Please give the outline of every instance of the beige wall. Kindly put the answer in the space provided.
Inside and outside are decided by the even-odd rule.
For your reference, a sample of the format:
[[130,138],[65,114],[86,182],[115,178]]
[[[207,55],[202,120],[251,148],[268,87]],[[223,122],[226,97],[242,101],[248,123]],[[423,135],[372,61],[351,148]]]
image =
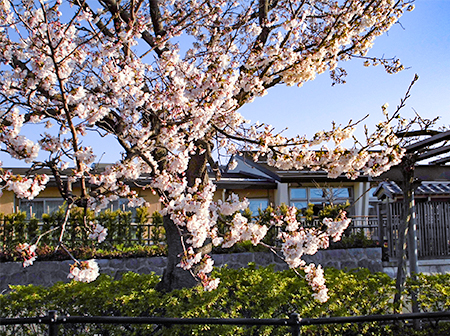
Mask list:
[[274,204],[275,200],[275,191],[277,190],[271,189],[244,189],[242,190],[227,190],[226,193],[226,197],[228,197],[231,193],[232,192],[238,195],[240,199],[247,198],[247,199],[256,198],[268,198],[270,203]]
[[[48,187],[38,194],[38,198],[57,198],[61,199],[62,198],[61,195],[56,187]],[[79,190],[75,189],[74,188],[74,193],[77,194],[79,193]]]
[[14,212],[15,201],[15,197],[13,192],[11,191],[3,190],[3,194],[0,198],[0,213],[8,214]]
[[[270,203],[274,203],[276,190],[256,189],[234,190],[235,191],[218,189],[214,196],[214,201],[217,201],[221,199],[226,198],[233,192],[238,195],[240,199],[247,198],[268,198]],[[13,192],[8,191],[4,191],[2,196],[0,198],[0,212],[6,213],[10,213],[14,212],[14,206],[19,204],[19,202],[14,196]],[[161,206],[158,195],[154,195],[150,189],[143,190],[138,190],[140,196],[144,198],[148,202],[149,212],[152,213],[161,210]],[[55,187],[48,187],[39,194],[38,198],[61,198],[58,189]],[[74,193],[78,194],[80,190],[74,189]]]
[[[18,206],[19,200],[15,198],[14,192],[3,190],[3,194],[0,198],[0,212],[6,214],[15,212],[15,206]],[[148,190],[140,190],[139,195],[143,197],[147,201],[149,205],[149,212],[152,213],[161,209],[161,205],[159,201],[159,195],[153,195],[151,191],[147,189]],[[56,187],[48,187],[39,194],[38,198],[56,198],[61,199],[61,195]],[[74,194],[79,194],[80,189],[74,189]]]
[[140,190],[139,192],[139,196],[143,197],[148,203],[149,213],[152,214],[153,212],[161,210],[161,206],[158,195],[153,195],[153,194],[150,189],[146,189],[144,190]]

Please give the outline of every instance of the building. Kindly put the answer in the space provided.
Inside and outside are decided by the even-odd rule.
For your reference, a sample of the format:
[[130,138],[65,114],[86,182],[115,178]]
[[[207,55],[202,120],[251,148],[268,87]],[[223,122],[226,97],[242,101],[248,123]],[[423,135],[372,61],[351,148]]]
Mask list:
[[[295,206],[304,211],[308,204],[313,204],[315,213],[331,202],[335,205],[349,202],[348,213],[352,220],[352,226],[358,230],[363,229],[366,235],[375,240],[381,240],[380,244],[389,247],[386,251],[390,259],[395,259],[396,251],[398,224],[401,219],[401,211],[402,191],[395,182],[385,181],[382,175],[380,184],[368,176],[361,176],[354,180],[350,180],[343,176],[331,180],[324,171],[294,170],[282,171],[270,166],[262,159],[255,163],[250,155],[234,156],[237,166],[232,171],[225,166],[219,180],[211,171],[210,177],[217,187],[215,198],[226,200],[231,193],[238,194],[240,198],[248,198],[250,210],[256,215],[259,209],[264,209],[268,206],[284,204]],[[419,258],[442,258],[450,256],[450,196],[449,167],[443,166],[434,169],[438,174],[430,175],[431,169],[426,166],[418,166],[417,169],[421,175],[435,177],[437,181],[424,181],[416,190],[417,215],[419,250]],[[0,213],[6,214],[25,210],[29,218],[34,215],[39,219],[43,213],[51,213],[64,203],[57,189],[55,181],[51,178],[46,189],[33,200],[18,199],[11,191],[3,190],[3,195],[0,199]],[[150,191],[136,188],[139,194],[148,202],[150,213],[161,209],[159,198]],[[127,207],[128,199],[119,199],[109,204],[110,210],[132,210]],[[26,168],[14,168],[13,174],[26,174]],[[136,185],[146,185],[146,177],[142,176],[136,183]],[[395,180],[399,179],[395,168],[388,172]],[[77,185],[72,188],[77,194]],[[39,173],[49,173],[43,170]]]
[[[238,194],[240,198],[248,198],[251,212],[257,214],[258,209],[264,209],[269,205],[278,205],[283,204],[293,205],[302,210],[310,203],[314,204],[314,211],[319,211],[324,205],[329,203],[338,204],[349,202],[351,206],[348,211],[352,217],[357,218],[376,216],[376,208],[377,198],[372,195],[373,187],[369,177],[362,176],[355,180],[349,180],[344,176],[334,179],[329,179],[325,171],[281,171],[269,166],[263,159],[255,163],[250,156],[242,155],[234,158],[237,162],[236,168],[232,170],[225,167],[220,179],[216,179],[215,175],[211,173],[210,178],[217,186],[216,200],[221,199],[225,200],[232,193]],[[19,199],[10,191],[3,189],[3,195],[0,199],[0,212],[6,214],[24,210],[30,218],[33,215],[40,218],[43,213],[51,213],[60,207],[64,201],[60,195],[52,176],[46,189],[33,200]],[[150,213],[160,209],[159,197],[152,194],[150,190],[135,189],[150,205]],[[127,206],[127,199],[119,199],[110,203],[110,210],[129,210]],[[11,168],[14,174],[26,174],[26,168]],[[136,185],[145,185],[146,176],[142,176]],[[50,176],[48,171],[43,170],[36,173],[45,173]],[[77,186],[74,184],[73,191],[77,194]]]

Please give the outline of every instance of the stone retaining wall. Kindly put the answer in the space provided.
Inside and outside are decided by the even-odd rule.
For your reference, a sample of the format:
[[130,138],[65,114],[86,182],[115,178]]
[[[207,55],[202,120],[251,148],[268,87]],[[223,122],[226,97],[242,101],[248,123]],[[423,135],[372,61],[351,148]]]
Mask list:
[[[434,259],[430,260],[418,260],[418,269],[419,273],[430,274],[441,274],[450,273],[450,259]],[[397,274],[397,268],[396,266],[397,262],[393,261],[391,262],[383,262],[383,271],[391,277],[394,278]],[[409,275],[409,261],[406,264],[407,275]]]
[[[72,261],[36,261],[33,266],[23,268],[20,262],[9,262],[0,264],[0,293],[8,290],[8,285],[22,285],[29,284],[49,286],[59,281],[68,282],[67,276],[69,272]],[[357,249],[327,250],[319,251],[315,256],[305,256],[304,261],[318,263],[325,267],[345,268],[350,269],[361,267],[367,268],[374,272],[383,271],[380,248],[359,248]],[[125,272],[131,271],[143,274],[154,272],[161,276],[166,263],[166,257],[155,257],[151,258],[103,259],[97,260],[101,273],[107,274],[117,279]],[[262,252],[252,253],[246,253],[212,255],[216,266],[227,265],[232,268],[246,267],[250,261],[263,267],[274,263],[274,270],[280,270],[287,269],[287,265],[271,253]]]

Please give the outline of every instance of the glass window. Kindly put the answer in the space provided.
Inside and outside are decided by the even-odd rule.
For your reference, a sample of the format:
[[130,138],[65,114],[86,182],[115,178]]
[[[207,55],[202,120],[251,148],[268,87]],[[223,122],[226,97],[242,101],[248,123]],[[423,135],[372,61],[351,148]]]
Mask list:
[[44,212],[49,214],[50,213],[57,211],[63,204],[65,202],[62,200],[45,200],[44,205],[45,203],[45,207]]
[[[50,214],[56,211],[64,204],[64,200],[55,198],[51,199],[43,199],[38,198],[33,200],[20,200],[19,206],[19,210],[26,212],[28,218],[35,217],[40,219],[44,213]],[[136,209],[128,206],[129,200],[125,198],[121,198],[110,203],[108,208],[112,211],[120,210],[125,211],[132,211],[132,216],[136,216]],[[264,209],[268,206],[266,205]]]
[[326,192],[321,188],[310,188],[310,198],[313,199],[317,199],[326,198]]
[[345,188],[331,188],[326,187],[322,188],[311,188],[310,191],[310,199],[321,199],[327,202],[333,202],[333,203],[339,200],[346,200],[351,198],[352,196],[352,188],[347,187]]
[[249,203],[249,208],[252,213],[253,216],[257,216],[259,213],[258,209],[265,210],[269,205],[269,200],[264,198],[255,198],[253,199],[248,199]]
[[298,209],[303,211],[307,209],[308,202],[307,204],[306,200],[305,202],[294,201],[291,201],[291,206],[295,206]]
[[131,212],[133,217],[136,215],[136,208],[128,206],[129,200],[126,198],[120,198],[118,199],[113,201],[109,203],[109,205],[108,209],[112,210],[110,211],[115,211],[120,210],[124,212]]
[[337,198],[346,198],[348,199],[353,196],[352,195],[351,192],[352,188],[348,188],[349,187],[345,188],[333,188],[333,196]]
[[295,207],[301,210],[305,210],[310,203],[314,204],[313,208],[316,215],[319,210],[323,209],[324,205],[332,203],[336,205],[337,204],[342,204],[348,201],[352,204],[353,198],[353,191],[352,187],[322,187],[324,188],[316,187],[306,187],[302,188],[290,188],[290,205]]
[[64,199],[35,199],[33,200],[20,200],[19,209],[21,211],[23,211],[27,214],[27,218],[35,217],[40,219],[44,213],[51,213],[55,211],[64,204]]
[[293,199],[306,199],[307,197],[307,189],[305,188],[291,188],[290,191],[290,198]]

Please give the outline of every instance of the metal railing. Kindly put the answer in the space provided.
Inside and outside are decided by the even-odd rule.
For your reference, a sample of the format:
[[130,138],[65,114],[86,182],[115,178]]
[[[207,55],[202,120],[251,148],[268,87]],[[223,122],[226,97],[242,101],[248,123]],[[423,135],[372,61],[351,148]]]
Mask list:
[[[146,223],[136,223],[132,222],[127,227],[118,225],[113,230],[109,230],[106,240],[111,243],[116,243],[128,245],[153,245],[165,240],[161,223],[156,225],[150,221]],[[46,227],[42,221],[37,223],[35,228],[30,228],[29,219],[17,225],[7,225],[5,219],[0,219],[0,247],[6,247],[10,245],[13,247],[18,243],[29,242],[38,235],[53,227]],[[378,221],[376,217],[359,216],[351,217],[352,221],[346,234],[352,234],[357,233],[362,230],[367,238],[377,240],[378,238]],[[66,230],[69,244],[78,245],[87,240],[87,233],[83,233],[78,230],[72,230],[71,224],[69,223]],[[58,230],[43,239],[44,242],[50,245],[58,243],[60,232]],[[319,219],[314,219],[311,224],[306,222],[306,219],[300,219],[301,225],[319,227],[320,223]]]
[[[132,222],[128,225],[118,226],[114,227],[114,230],[108,230],[108,234],[106,241],[112,244],[122,244],[126,246],[139,245],[155,245],[165,241],[164,231],[161,224],[156,225],[150,221],[146,223],[136,223]],[[0,220],[0,248],[7,248],[14,249],[18,243],[31,242],[38,235],[49,229],[49,227],[45,227],[43,222],[36,223],[34,229],[30,227],[30,220],[22,221],[19,225],[7,225],[5,219]],[[367,238],[378,241],[379,234],[378,221],[376,217],[359,216],[361,217],[352,217],[352,222],[346,232],[346,235],[356,234],[362,231]],[[69,247],[83,246],[88,241],[87,237],[87,233],[76,230],[72,230],[72,226],[68,222],[67,229],[67,243]],[[58,230],[45,237],[41,242],[50,245],[57,245],[60,233]],[[300,223],[306,227],[311,226],[320,227],[319,219],[315,219],[311,222],[307,222],[306,219],[301,219]],[[276,242],[271,242],[272,246]]]
[[280,326],[289,327],[291,335],[296,336],[301,336],[301,326],[333,324],[341,324],[373,322],[387,322],[417,320],[432,320],[437,321],[450,318],[450,311],[398,314],[339,317],[311,318],[301,318],[297,313],[293,313],[286,319],[266,319],[244,318],[225,319],[219,318],[175,318],[153,317],[95,316],[58,316],[57,311],[48,311],[47,316],[24,318],[0,318],[0,326],[11,325],[42,324],[48,325],[47,336],[57,336],[59,332],[59,326],[66,324],[108,324],[123,325],[127,324],[152,325],[161,325],[165,327],[169,327],[175,325],[235,325],[258,326]]
[[[350,216],[351,222],[347,230],[347,234],[355,234],[363,231],[365,236],[370,239],[378,240],[379,235],[379,231],[378,216]],[[311,221],[307,221],[306,218],[301,218],[300,223],[304,226],[309,227],[307,226],[319,227],[321,226],[321,222],[319,218],[315,218]]]
[[[165,239],[163,234],[162,225],[153,223],[150,221],[146,223],[131,223],[127,226],[117,227],[113,230],[109,230],[106,240],[111,243],[123,244],[127,246],[132,245],[153,245],[159,243]],[[43,222],[38,222],[33,229],[29,229],[29,220],[16,225],[9,223],[7,225],[5,220],[0,219],[0,248],[14,248],[18,243],[31,242],[38,236],[43,233],[54,228],[54,226],[46,227]],[[80,245],[89,240],[87,238],[88,232],[84,232],[79,230],[73,230],[70,222],[66,227],[67,242],[69,246],[74,245]],[[42,242],[50,245],[56,245],[59,240],[60,231],[57,230],[43,237]]]
[[379,240],[379,222],[377,216],[351,216],[351,222],[347,232],[350,234],[355,234],[362,231],[367,238],[377,241]]

